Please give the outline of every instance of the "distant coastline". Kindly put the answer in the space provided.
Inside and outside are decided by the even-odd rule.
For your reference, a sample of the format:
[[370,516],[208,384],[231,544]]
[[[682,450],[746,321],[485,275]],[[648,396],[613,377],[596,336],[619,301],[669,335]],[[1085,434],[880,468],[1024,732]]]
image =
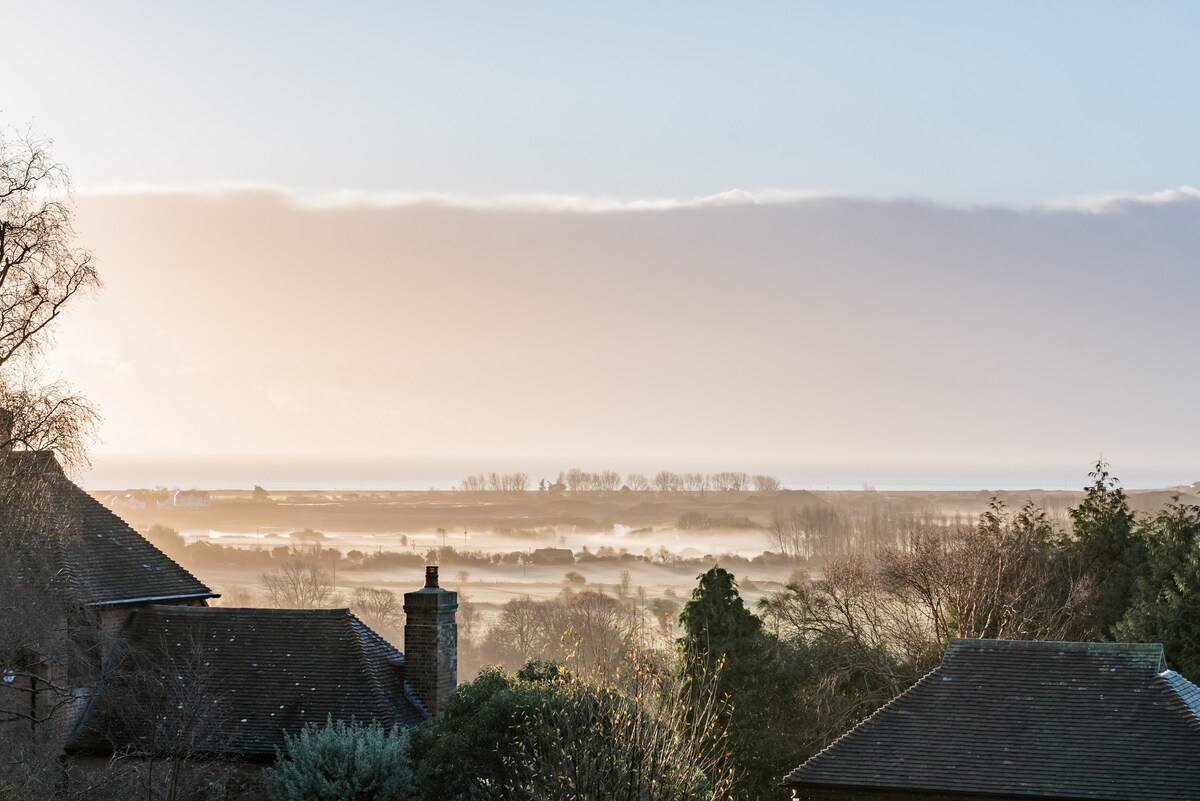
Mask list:
[[[560,472],[575,467],[649,473],[662,469],[682,471],[738,468],[777,475],[786,489],[847,491],[873,489],[881,491],[1076,490],[1086,485],[1092,455],[1082,455],[1078,465],[989,465],[983,460],[976,466],[923,463],[903,464],[780,462],[739,465],[730,460],[700,462],[631,460],[626,464],[610,458],[548,460],[532,459],[525,464],[492,462],[487,459],[441,459],[416,457],[389,459],[361,458],[215,456],[132,456],[95,454],[92,467],[78,476],[81,484],[91,490],[143,487],[173,487],[211,490],[252,488],[255,484],[274,490],[398,491],[453,490],[467,474],[485,470],[524,470],[535,487],[541,478],[552,482]],[[1112,471],[1130,489],[1159,489],[1185,486],[1200,479],[1200,464],[1155,466],[1124,465],[1116,461]]]

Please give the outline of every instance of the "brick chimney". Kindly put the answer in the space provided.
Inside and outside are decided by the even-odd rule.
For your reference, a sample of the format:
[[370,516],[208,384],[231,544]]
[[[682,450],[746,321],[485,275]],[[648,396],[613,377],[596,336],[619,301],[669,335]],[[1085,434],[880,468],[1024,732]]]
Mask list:
[[426,568],[425,585],[422,589],[404,594],[405,628],[405,677],[413,692],[431,714],[436,716],[447,698],[457,685],[457,593],[440,588],[438,578],[438,566],[429,564]]

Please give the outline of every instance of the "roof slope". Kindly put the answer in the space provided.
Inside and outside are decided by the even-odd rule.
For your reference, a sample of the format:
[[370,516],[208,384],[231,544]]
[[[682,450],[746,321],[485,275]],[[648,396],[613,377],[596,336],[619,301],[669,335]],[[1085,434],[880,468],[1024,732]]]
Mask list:
[[[153,605],[136,612],[128,628],[125,658],[72,738],[69,751],[137,750],[273,756],[276,748],[283,748],[283,732],[296,733],[308,722],[323,723],[329,715],[336,720],[378,721],[386,727],[415,725],[429,717],[404,685],[403,655],[346,610],[293,610]],[[140,668],[140,675],[130,676],[129,666]]]
[[940,667],[783,779],[786,785],[798,787],[844,787],[952,792],[1051,798],[1179,801],[1196,798],[1200,787],[1200,689],[1166,667],[1161,645],[952,639]]
[[[65,589],[75,602],[85,605],[113,604],[137,601],[214,597],[212,590],[150,543],[121,519],[68,479],[51,453],[27,451],[0,451],[0,480],[19,486],[12,494],[16,502],[33,508],[18,516],[35,541],[43,541],[53,546],[65,580]],[[0,537],[8,530],[0,526]]]

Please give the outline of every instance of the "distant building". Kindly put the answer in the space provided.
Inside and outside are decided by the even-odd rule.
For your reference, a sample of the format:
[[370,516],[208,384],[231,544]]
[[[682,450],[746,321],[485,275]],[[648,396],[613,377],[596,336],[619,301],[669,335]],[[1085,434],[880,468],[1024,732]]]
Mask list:
[[562,548],[540,548],[533,551],[530,557],[531,563],[541,565],[558,565],[575,564],[575,559],[574,554],[570,549]]
[[795,798],[805,801],[1004,801],[1105,799],[1111,801],[1182,801],[1200,798],[1200,689],[1166,666],[1160,644],[1085,643],[952,639],[940,666],[783,779]]
[[206,507],[211,505],[211,498],[208,492],[200,490],[176,490],[171,493],[174,506],[179,507]]
[[158,508],[199,507],[211,506],[211,499],[209,493],[201,490],[184,490],[176,489],[159,496],[157,503]]
[[116,509],[120,508],[139,509],[146,509],[146,502],[130,491],[125,493],[109,496],[103,500],[110,507]]

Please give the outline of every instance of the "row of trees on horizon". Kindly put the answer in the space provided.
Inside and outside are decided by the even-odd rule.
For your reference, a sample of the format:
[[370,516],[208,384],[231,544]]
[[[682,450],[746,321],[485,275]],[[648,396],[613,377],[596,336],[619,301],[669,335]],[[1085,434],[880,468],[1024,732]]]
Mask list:
[[[613,492],[619,490],[669,492],[774,492],[782,489],[782,482],[775,476],[734,471],[725,471],[713,473],[677,473],[669,471],[658,471],[653,477],[637,472],[627,474],[623,481],[620,473],[610,470],[592,472],[572,468],[561,472],[553,483],[541,478],[536,488],[539,493],[555,494],[589,492]],[[525,472],[501,473],[492,471],[467,475],[457,489],[468,492],[522,492],[531,490],[530,478]]]

